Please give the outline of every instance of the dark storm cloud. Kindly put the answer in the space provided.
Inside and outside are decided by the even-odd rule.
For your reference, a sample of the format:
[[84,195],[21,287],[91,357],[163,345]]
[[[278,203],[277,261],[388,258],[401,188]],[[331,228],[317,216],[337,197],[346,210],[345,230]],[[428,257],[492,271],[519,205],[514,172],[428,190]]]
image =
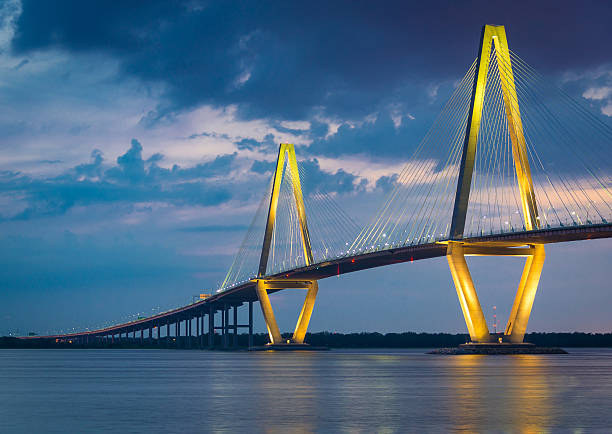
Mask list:
[[[102,152],[96,149],[92,153],[90,162],[80,164],[55,177],[41,179],[10,171],[0,172],[0,194],[26,203],[25,208],[14,216],[4,216],[3,220],[25,220],[37,217],[63,214],[72,207],[115,202],[133,203],[162,202],[181,206],[198,205],[208,206],[217,205],[232,199],[249,201],[252,193],[259,199],[267,181],[261,178],[235,181],[229,177],[237,157],[237,153],[221,155],[210,161],[190,167],[182,167],[175,164],[170,170],[156,164],[165,157],[157,153],[145,161],[142,157],[143,148],[138,140],[133,139],[130,148],[117,158],[115,165],[106,164]],[[366,181],[340,169],[332,174],[322,171],[317,160],[302,161],[302,165],[309,178],[303,182],[306,191],[350,193],[364,189]],[[273,172],[275,162],[254,161],[250,172],[260,175]],[[213,229],[200,228],[193,231],[207,232]]]
[[276,162],[260,161],[254,161],[251,167],[251,171],[255,173],[262,174],[273,171],[276,165]]
[[236,145],[239,150],[255,150],[257,149],[271,151],[279,145],[274,141],[274,136],[271,134],[267,134],[262,141],[258,141],[254,139],[250,138],[246,138],[239,141],[235,142]]
[[246,232],[250,227],[246,225],[206,225],[204,226],[194,226],[186,227],[178,229],[179,231],[184,232],[202,232],[206,233],[211,232],[218,232],[222,233],[229,232]]
[[[317,158],[299,161],[300,171],[300,181],[305,194],[314,193],[321,193],[326,194],[333,193],[344,194],[358,192],[364,190],[367,184],[367,180],[340,169],[333,173],[326,172],[321,169]],[[276,162],[256,161],[251,165],[251,171],[255,173],[263,174],[267,173],[272,176],[276,166]]]
[[397,185],[397,181],[399,176],[396,174],[394,174],[390,176],[384,176],[380,178],[376,181],[376,188],[382,189],[385,193],[389,192]]
[[242,116],[275,117],[281,119],[301,119],[322,107],[333,116],[355,116],[367,114],[385,101],[420,97],[416,94],[396,93],[407,80],[423,87],[431,82],[460,76],[475,56],[481,26],[486,23],[506,24],[511,47],[541,70],[552,71],[597,65],[608,60],[608,44],[612,30],[609,24],[609,5],[605,2],[544,1],[540,2],[475,1],[467,2],[443,1],[422,3],[399,1],[374,4],[368,1],[302,2],[168,2],[164,1],[122,2],[121,7],[101,0],[50,2],[24,0],[12,51],[19,54],[55,47],[75,52],[102,51],[120,59],[123,73],[146,81],[163,82],[167,87],[167,105],[152,113],[150,121],[154,122],[174,111],[204,103],[223,105],[238,103]]
[[366,122],[362,125],[354,126],[347,124],[341,125],[336,133],[328,137],[317,137],[308,148],[308,152],[318,155],[336,156],[350,154],[369,154],[379,157],[400,157],[405,159],[411,155],[417,142],[421,138],[414,134],[422,126],[420,121],[415,121],[408,118],[403,118],[400,126],[396,127],[388,113],[380,113],[373,122]]
[[232,193],[226,184],[211,180],[216,176],[228,173],[237,154],[221,155],[211,161],[186,168],[175,165],[170,169],[160,167],[156,164],[164,156],[157,154],[145,161],[142,157],[142,145],[136,140],[132,140],[131,147],[122,155],[117,158],[116,165],[109,167],[104,164],[104,158],[100,150],[93,150],[90,163],[80,164],[60,175],[52,178],[40,179],[14,172],[5,172],[0,174],[0,192],[6,196],[24,200],[27,204],[25,209],[10,219],[18,220],[49,215],[61,214],[75,206],[91,205],[97,203],[124,202],[165,202],[180,205],[217,205],[241,194],[237,192]]
[[338,170],[334,173],[328,173],[321,170],[319,163],[317,159],[302,161],[300,164],[303,171],[300,176],[305,178],[301,181],[306,194],[313,192],[326,193],[351,193],[364,190],[367,184],[367,180],[358,177],[341,169]]

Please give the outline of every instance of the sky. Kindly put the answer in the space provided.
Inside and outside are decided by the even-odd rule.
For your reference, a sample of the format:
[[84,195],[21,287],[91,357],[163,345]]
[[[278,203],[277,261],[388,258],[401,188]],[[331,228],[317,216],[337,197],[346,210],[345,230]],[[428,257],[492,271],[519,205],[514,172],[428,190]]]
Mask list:
[[[589,108],[603,123],[612,124],[612,8],[607,2],[441,1],[417,2],[324,1],[295,2],[129,1],[114,4],[102,0],[47,2],[0,0],[0,334],[81,329],[129,319],[191,302],[193,295],[219,288],[268,184],[279,142],[295,143],[299,158],[310,161],[316,174],[347,208],[357,223],[366,225],[385,192],[385,183],[402,168],[476,56],[482,24],[505,24],[510,47],[554,84]],[[466,331],[445,258],[366,271],[321,281],[319,296],[311,322],[311,331]],[[529,331],[612,331],[610,283],[611,241],[599,240],[549,246]],[[490,320],[494,304],[500,317],[508,315],[521,271],[521,260],[481,258],[470,262],[485,314]],[[272,296],[281,330],[293,329],[302,294],[289,292]],[[264,331],[260,313],[256,313],[256,330]]]

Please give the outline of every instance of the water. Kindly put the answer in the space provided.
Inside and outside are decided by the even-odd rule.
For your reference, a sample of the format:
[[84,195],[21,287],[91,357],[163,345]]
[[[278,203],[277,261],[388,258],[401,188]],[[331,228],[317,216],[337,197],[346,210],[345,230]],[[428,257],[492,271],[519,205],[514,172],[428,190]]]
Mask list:
[[0,433],[179,432],[279,432],[446,432],[454,430],[472,432],[612,432],[612,349],[573,349],[570,355],[478,356],[436,356],[424,354],[424,350],[371,350],[300,353],[266,353],[151,350],[0,350]]

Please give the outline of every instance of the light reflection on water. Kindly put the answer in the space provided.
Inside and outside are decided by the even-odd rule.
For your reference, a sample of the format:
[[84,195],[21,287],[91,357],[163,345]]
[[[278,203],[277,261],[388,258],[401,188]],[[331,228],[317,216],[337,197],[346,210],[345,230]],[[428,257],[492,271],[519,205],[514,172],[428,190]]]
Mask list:
[[546,373],[546,359],[541,356],[524,355],[503,358],[492,365],[487,356],[475,355],[454,358],[450,372],[450,377],[453,408],[452,412],[455,428],[470,431],[478,431],[485,427],[491,427],[525,433],[536,433],[544,431],[554,423],[550,392],[550,387]]
[[436,356],[424,354],[424,350],[374,350],[301,353],[241,353],[149,350],[0,350],[0,432],[255,432],[276,433],[299,432],[445,432],[455,430],[469,432],[577,432],[608,431],[612,425],[609,402],[612,397],[612,350],[576,350],[569,355],[481,356]]

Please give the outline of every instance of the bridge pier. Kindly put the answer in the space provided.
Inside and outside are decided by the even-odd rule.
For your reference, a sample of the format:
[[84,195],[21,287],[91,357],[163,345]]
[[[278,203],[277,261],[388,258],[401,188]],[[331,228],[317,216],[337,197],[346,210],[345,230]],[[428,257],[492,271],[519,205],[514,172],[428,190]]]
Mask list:
[[249,348],[253,346],[253,302],[249,300],[248,305],[248,346]]
[[201,328],[200,347],[202,349],[204,349],[206,345],[205,323],[205,319],[207,316],[203,309],[201,313]]
[[200,313],[196,313],[195,319],[196,321],[196,343],[199,350],[201,348],[200,343]]
[[193,318],[189,317],[186,320],[186,337],[187,339],[186,344],[186,348],[189,349],[191,348],[192,325],[192,319]]
[[238,346],[238,306],[234,304],[233,309],[233,328],[234,326],[233,333],[233,346],[236,347]]
[[223,304],[223,319],[222,323],[223,331],[223,348],[227,348],[228,347],[229,333],[229,309],[227,304]]
[[458,241],[448,241],[447,258],[461,307],[470,336],[472,342],[481,343],[495,342],[499,337],[490,334],[466,261],[464,256],[504,256],[527,257],[508,323],[501,341],[513,343],[522,343],[524,338],[545,258],[544,246],[540,244],[522,245],[484,245],[484,243],[466,243]]
[[[315,280],[283,280],[257,279],[256,284],[256,289],[262,311],[267,328],[271,344],[276,345],[287,343],[303,344],[305,336],[312,313],[318,290],[318,282]],[[273,309],[269,299],[268,290],[273,290],[288,289],[291,288],[300,288],[307,289],[306,297],[302,308],[291,340],[284,342],[274,315]]]
[[505,332],[505,336],[508,336],[508,340],[513,343],[523,342],[524,337],[535,297],[545,258],[545,250],[543,245],[533,245],[533,254],[527,258],[521,278],[515,299]]
[[170,322],[169,318],[166,322],[166,348],[169,348],[170,342]]
[[209,312],[208,317],[209,321],[208,328],[208,345],[211,349],[214,345],[214,314],[215,316],[213,305],[209,306]]

